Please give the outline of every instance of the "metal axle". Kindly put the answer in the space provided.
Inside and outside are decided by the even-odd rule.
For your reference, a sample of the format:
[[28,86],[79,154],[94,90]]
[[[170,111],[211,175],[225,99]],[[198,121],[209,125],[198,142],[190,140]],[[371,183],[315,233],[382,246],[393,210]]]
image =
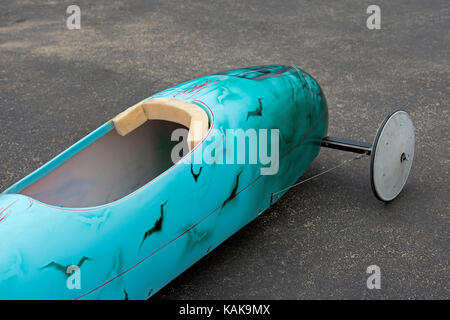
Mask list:
[[357,153],[370,155],[372,150],[372,144],[361,142],[326,136],[322,141],[320,146],[339,150]]

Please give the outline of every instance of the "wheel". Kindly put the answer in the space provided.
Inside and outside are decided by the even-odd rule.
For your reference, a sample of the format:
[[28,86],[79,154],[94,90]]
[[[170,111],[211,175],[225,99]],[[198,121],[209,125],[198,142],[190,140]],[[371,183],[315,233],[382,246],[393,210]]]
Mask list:
[[372,146],[371,156],[370,175],[372,189],[378,199],[387,202],[394,200],[402,190],[406,182],[410,172],[413,160],[415,139],[414,134],[414,127],[411,119],[407,112],[402,110],[397,110],[386,117],[380,126],[378,130]]

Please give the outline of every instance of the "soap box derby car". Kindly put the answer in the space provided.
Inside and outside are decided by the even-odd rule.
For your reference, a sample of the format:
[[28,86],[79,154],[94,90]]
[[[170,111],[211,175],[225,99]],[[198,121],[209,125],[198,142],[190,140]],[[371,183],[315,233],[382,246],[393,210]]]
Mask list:
[[[229,71],[199,78],[160,92],[134,105],[100,127],[53,159],[0,194],[0,299],[147,299],[204,256],[275,203],[299,178],[318,154],[321,146],[371,155],[371,188],[380,200],[391,201],[401,192],[409,173],[414,153],[414,132],[411,120],[405,111],[395,111],[383,121],[372,144],[327,137],[328,113],[326,100],[320,86],[311,76],[300,69],[292,66],[270,65]],[[268,139],[270,144],[277,143],[278,161],[275,174],[262,174],[262,163],[198,163],[194,161],[213,141],[210,137],[213,131],[225,133],[229,129],[278,130],[278,140]],[[188,127],[187,145],[189,152],[174,164],[170,153],[177,143],[171,140],[172,131]],[[227,145],[223,143],[216,152],[226,154]]]

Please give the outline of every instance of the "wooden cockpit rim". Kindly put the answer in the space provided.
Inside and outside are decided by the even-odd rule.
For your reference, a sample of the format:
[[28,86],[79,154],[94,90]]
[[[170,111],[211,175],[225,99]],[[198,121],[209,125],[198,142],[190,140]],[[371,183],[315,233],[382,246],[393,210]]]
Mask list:
[[203,109],[195,104],[185,101],[172,98],[152,98],[140,102],[122,112],[111,120],[118,134],[124,136],[131,132],[143,124],[148,120],[162,120],[169,121],[181,124],[189,129],[187,140],[190,151],[199,143],[200,143],[207,132],[209,127],[209,122],[207,114]]

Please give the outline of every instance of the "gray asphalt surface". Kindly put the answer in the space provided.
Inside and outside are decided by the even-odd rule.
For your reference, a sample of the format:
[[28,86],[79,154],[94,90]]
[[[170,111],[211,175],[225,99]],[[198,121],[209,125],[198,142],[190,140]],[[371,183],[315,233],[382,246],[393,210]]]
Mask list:
[[[392,110],[402,108],[410,112],[416,127],[416,156],[410,178],[403,193],[392,204],[382,204],[372,194],[369,179],[369,159],[360,160],[290,190],[278,203],[175,280],[156,295],[156,299],[361,299],[446,299],[450,297],[449,253],[450,237],[449,201],[450,1],[375,1],[381,8],[381,30],[367,30],[366,25],[368,2],[354,0],[340,1],[119,1],[21,1],[1,0],[0,5],[0,190],[4,189],[50,159],[124,109],[158,91],[198,76],[244,66],[279,63],[299,66],[314,76],[322,86],[329,104],[330,120],[329,135],[371,142],[381,121]],[[303,177],[310,177],[354,155],[338,151],[323,150]],[[67,30],[65,10],[70,3],[81,6],[81,30]],[[366,268],[373,264],[379,265],[382,274],[380,290],[368,290]]]

